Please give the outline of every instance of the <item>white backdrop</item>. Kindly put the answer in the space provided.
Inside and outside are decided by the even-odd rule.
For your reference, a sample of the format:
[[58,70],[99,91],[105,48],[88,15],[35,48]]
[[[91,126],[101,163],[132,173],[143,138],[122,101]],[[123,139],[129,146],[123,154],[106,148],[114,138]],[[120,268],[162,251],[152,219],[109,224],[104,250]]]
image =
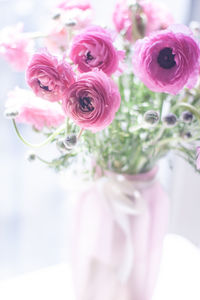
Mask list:
[[[14,73],[3,60],[0,60],[1,79],[0,106],[0,147],[1,151],[0,160],[0,183],[1,187],[0,206],[0,278],[10,277],[19,273],[33,270],[41,267],[55,264],[67,259],[67,239],[68,221],[67,196],[61,186],[59,176],[38,163],[31,164],[24,160],[27,149],[17,138],[9,121],[3,118],[4,104],[7,92],[18,84],[22,87],[26,86],[23,74]],[[171,214],[170,231],[181,234],[200,246],[200,204],[199,189],[200,177],[195,174],[192,169],[181,160],[176,157],[172,159],[173,171],[170,171],[165,162],[161,165],[162,175],[171,197]],[[0,0],[0,27],[15,23],[20,20],[24,21],[26,30],[38,30],[41,26],[45,25],[45,21],[48,17],[48,8],[56,1],[50,0]],[[190,0],[166,0],[167,7],[173,12],[178,23],[187,20],[190,9]],[[116,0],[91,0],[97,12],[96,19],[102,24],[109,24],[113,5]],[[26,126],[22,126],[23,133],[30,139],[35,137]],[[47,147],[44,151],[46,154]]]

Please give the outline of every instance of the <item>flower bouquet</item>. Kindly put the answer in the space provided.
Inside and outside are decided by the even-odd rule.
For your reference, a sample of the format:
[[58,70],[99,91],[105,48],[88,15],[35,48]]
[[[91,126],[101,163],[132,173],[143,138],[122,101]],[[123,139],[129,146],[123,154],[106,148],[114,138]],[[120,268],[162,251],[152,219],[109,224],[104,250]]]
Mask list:
[[[17,134],[24,144],[33,148],[39,148],[51,143],[57,148],[57,155],[50,160],[40,156],[38,152],[29,154],[29,160],[37,159],[58,171],[67,169],[76,162],[75,172],[80,176],[77,166],[81,164],[84,173],[90,180],[90,185],[81,192],[77,200],[74,217],[72,252],[73,274],[77,299],[93,300],[122,299],[147,300],[151,299],[159,267],[163,236],[166,228],[168,209],[168,199],[156,178],[158,160],[172,150],[185,159],[198,171],[200,167],[200,90],[199,72],[200,68],[200,48],[199,44],[200,28],[198,24],[192,23],[191,28],[181,25],[174,25],[173,17],[162,7],[154,2],[144,1],[122,1],[117,3],[113,15],[113,23],[116,29],[110,30],[94,24],[92,7],[88,2],[67,0],[59,4],[56,8],[47,32],[24,33],[21,25],[3,29],[0,33],[0,53],[18,70],[26,69],[26,80],[30,89],[17,88],[9,92],[6,104],[5,116],[11,119]],[[45,136],[44,141],[38,144],[28,143],[19,130],[17,123],[25,123],[32,126],[35,131]],[[40,50],[33,50],[36,39],[41,44]]]

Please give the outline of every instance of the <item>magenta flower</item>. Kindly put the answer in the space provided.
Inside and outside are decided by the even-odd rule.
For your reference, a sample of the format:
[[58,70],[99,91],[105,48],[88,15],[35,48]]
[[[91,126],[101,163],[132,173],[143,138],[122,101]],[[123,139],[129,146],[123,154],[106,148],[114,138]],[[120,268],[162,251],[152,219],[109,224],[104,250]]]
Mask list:
[[[129,4],[127,0],[121,0],[116,4],[115,9],[113,15],[113,20],[116,30],[119,32],[123,31],[127,40],[133,43],[138,37],[135,36],[134,30],[136,29],[139,33],[141,37],[147,35],[148,35],[154,31],[165,29],[170,25],[174,23],[173,17],[168,11],[162,4],[150,1],[142,0],[137,4],[137,12],[134,16],[133,9]],[[134,24],[132,23],[136,24],[137,28],[133,28]],[[142,21],[144,23],[142,26]]]
[[77,82],[71,85],[68,91],[67,97],[63,102],[63,106],[66,113],[69,117],[73,119],[76,124],[82,128],[91,130],[92,132],[96,132],[101,130],[108,126],[113,120],[115,116],[115,114],[119,108],[121,99],[118,89],[113,80],[101,71],[95,71],[93,72],[89,72],[81,75]]
[[74,38],[70,54],[70,57],[75,64],[78,65],[78,70],[81,72],[87,72],[93,70],[95,67],[109,75],[112,74],[119,69],[119,63],[123,58],[125,52],[116,50],[113,44],[113,40],[109,32],[103,29],[99,26],[93,26],[85,30]]
[[133,63],[134,72],[149,89],[156,92],[164,92],[172,94],[176,94],[185,86],[191,89],[195,85],[199,75],[200,57],[200,49],[192,34],[186,26],[176,25],[162,31],[157,32],[141,40],[137,41],[134,48]]
[[18,88],[10,92],[8,96],[8,99],[6,103],[6,111],[10,111],[19,112],[15,120],[20,123],[23,123],[31,125],[38,130],[42,130],[45,126],[50,128],[51,127],[57,127],[64,122],[65,118],[64,112],[61,107],[58,103],[52,103],[35,96],[31,91]]
[[197,170],[200,170],[200,147],[199,145],[196,149],[197,158],[196,161],[196,166]]
[[37,96],[42,98],[53,102],[58,101],[63,99],[64,95],[71,84],[75,81],[74,74],[70,65],[64,60],[60,61],[54,56],[50,55],[47,51],[42,51],[42,52],[34,54],[28,66],[26,74],[27,82]]
[[33,49],[33,43],[30,39],[26,38],[22,31],[23,31],[23,25],[24,24],[20,23],[15,26],[11,27],[6,27],[0,31],[0,53],[12,66],[12,67],[18,71],[23,71],[26,67],[31,55],[31,53]]

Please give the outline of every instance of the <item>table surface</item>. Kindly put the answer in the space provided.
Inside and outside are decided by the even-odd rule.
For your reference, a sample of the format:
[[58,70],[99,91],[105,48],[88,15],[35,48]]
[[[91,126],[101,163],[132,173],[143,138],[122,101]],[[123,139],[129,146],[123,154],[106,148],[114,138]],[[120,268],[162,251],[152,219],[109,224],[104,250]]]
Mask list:
[[[170,234],[166,236],[164,243],[164,249],[160,273],[153,300],[200,300],[200,250],[195,247],[191,242],[179,236]],[[74,300],[70,271],[67,263],[58,265],[43,269],[30,273],[11,279],[0,282],[0,300]]]

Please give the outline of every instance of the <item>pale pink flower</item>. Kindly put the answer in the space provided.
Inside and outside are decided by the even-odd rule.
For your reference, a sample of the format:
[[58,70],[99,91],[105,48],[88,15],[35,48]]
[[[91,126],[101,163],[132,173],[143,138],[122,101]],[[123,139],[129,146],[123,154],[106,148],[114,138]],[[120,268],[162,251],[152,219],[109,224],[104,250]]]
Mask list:
[[36,95],[42,98],[53,102],[58,101],[63,99],[64,95],[69,87],[75,80],[74,76],[75,76],[73,71],[71,67],[64,59],[60,61],[54,56],[50,55],[47,51],[43,50],[42,51],[33,55],[31,60],[28,66],[26,73],[27,82],[33,90]]
[[115,71],[119,70],[119,62],[123,59],[124,55],[124,51],[119,51],[115,48],[113,43],[113,39],[110,33],[99,26],[93,26],[86,29],[74,38],[71,49],[70,53],[70,57],[74,63],[78,66],[78,70],[81,72],[87,72],[97,68],[102,71],[109,75],[113,74]]
[[60,14],[60,20],[62,24],[66,24],[74,20],[76,24],[73,27],[73,29],[82,29],[88,26],[92,22],[94,13],[91,5],[88,1],[82,0],[83,1],[77,0],[67,0],[62,2],[57,6],[58,14]]
[[116,85],[112,79],[108,77],[104,72],[95,70],[95,72],[89,72],[81,75],[77,82],[71,85],[69,89],[66,97],[63,102],[63,106],[66,113],[77,125],[85,129],[88,129],[94,132],[100,131],[109,125],[113,121],[115,114],[119,108],[121,99],[120,94]]
[[23,71],[26,67],[31,55],[31,53],[33,50],[33,41],[32,41],[23,34],[23,25],[22,23],[18,23],[18,24],[12,27],[7,27],[3,28],[0,32],[0,53],[12,66],[12,67],[18,71]]
[[148,35],[154,31],[165,29],[174,23],[174,19],[172,15],[168,10],[166,6],[162,3],[157,3],[153,1],[142,0],[138,3],[140,4],[142,8],[142,12],[143,12],[147,19],[146,23],[147,25],[145,34]]
[[47,36],[44,41],[45,45],[50,52],[54,54],[60,54],[66,51],[69,43],[68,38],[68,34],[67,27],[64,25],[58,20],[53,20],[49,25],[49,29],[47,35]]
[[165,30],[154,33],[148,37],[137,41],[134,47],[133,58],[133,71],[150,90],[157,92],[163,92],[173,94],[177,94],[184,86],[191,88],[195,86],[199,75],[200,59],[200,51],[199,44],[195,40],[190,30],[186,26],[180,25],[174,25]]
[[[127,0],[121,0],[116,4],[115,9],[113,15],[113,21],[117,31],[120,32],[124,32],[125,37],[128,41],[133,42],[139,37],[135,35],[135,29],[141,37],[148,35],[154,31],[158,30],[165,29],[170,25],[174,23],[174,19],[171,13],[169,13],[167,9],[163,4],[150,1],[142,0],[138,2],[137,7],[137,12],[133,14],[133,8],[129,5]],[[132,28],[136,25],[137,28]]]
[[91,3],[86,0],[67,0],[63,1],[56,6],[59,8],[65,10],[70,10],[76,8],[76,9],[80,9],[84,11],[84,10],[91,9]]
[[196,156],[197,154],[196,162],[196,166],[197,170],[200,170],[200,147],[199,145],[196,149]]
[[20,123],[25,123],[33,126],[36,130],[41,130],[45,127],[57,127],[64,122],[65,118],[64,112],[61,107],[58,103],[53,103],[44,100],[34,95],[31,91],[19,88],[15,88],[15,90],[9,92],[8,99],[6,103],[6,110],[9,111],[19,112],[15,120]]

